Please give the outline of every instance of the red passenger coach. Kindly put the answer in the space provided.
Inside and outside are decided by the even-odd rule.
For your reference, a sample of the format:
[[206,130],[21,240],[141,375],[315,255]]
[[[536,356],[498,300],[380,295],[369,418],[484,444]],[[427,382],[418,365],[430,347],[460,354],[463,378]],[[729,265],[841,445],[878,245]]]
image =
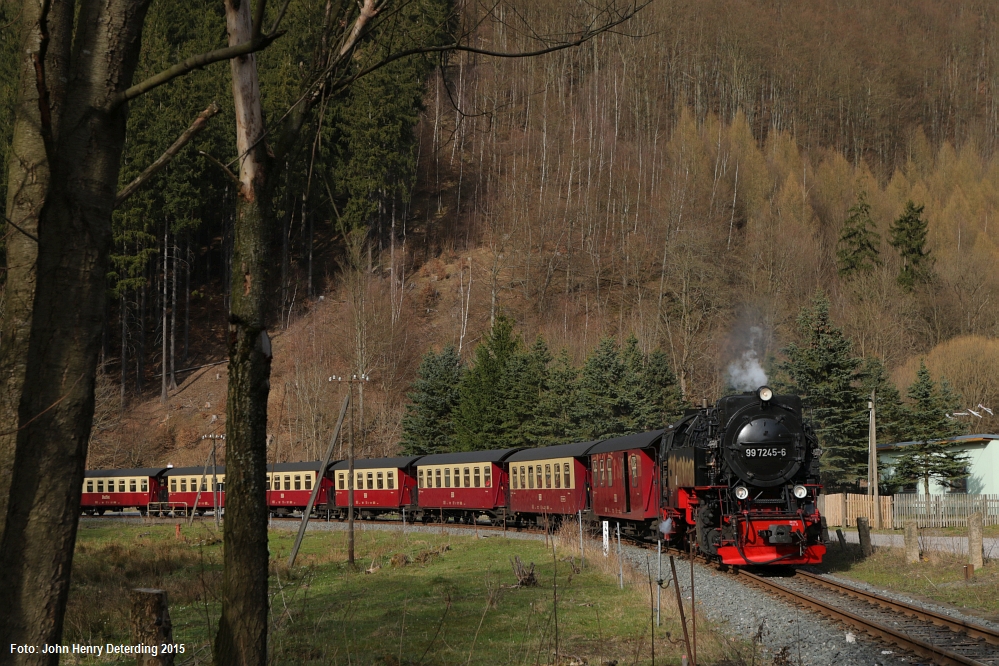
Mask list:
[[316,461],[309,462],[273,463],[267,466],[266,490],[268,510],[277,515],[286,515],[294,511],[305,511],[315,485],[318,483],[320,489],[313,507],[325,506],[330,498],[330,493],[333,483],[330,477],[319,473],[323,463]]
[[135,508],[144,515],[150,502],[155,502],[165,485],[162,475],[167,468],[140,468],[121,470],[94,470],[86,471],[81,494],[81,511],[90,515],[103,515],[107,510],[120,512],[126,509]]
[[431,455],[421,458],[417,464],[419,510],[416,519],[426,522],[434,520],[471,523],[484,514],[488,516],[493,524],[501,524],[506,514],[508,479],[502,462],[519,449],[506,449]]
[[622,531],[633,534],[655,533],[659,511],[659,478],[656,449],[665,430],[655,430],[606,440],[592,447],[588,452],[592,477],[592,507],[594,515],[601,519],[612,519],[620,523]]
[[[421,456],[354,460],[354,507],[360,518],[371,519],[382,514],[401,512],[404,508],[410,513],[416,510],[416,481],[414,464]],[[348,518],[348,461],[341,461],[331,468],[335,489],[335,501],[326,507],[333,517],[344,519]]]
[[168,493],[167,500],[149,510],[157,513],[182,513],[188,515],[195,511],[203,515],[207,510],[223,509],[225,504],[225,466],[207,467],[201,467],[170,468],[163,474],[168,484]]
[[519,522],[535,522],[540,525],[545,522],[546,517],[573,514],[587,509],[587,489],[590,482],[586,465],[586,453],[598,443],[586,442],[523,450],[511,455],[507,460],[510,477],[510,511],[514,513]]

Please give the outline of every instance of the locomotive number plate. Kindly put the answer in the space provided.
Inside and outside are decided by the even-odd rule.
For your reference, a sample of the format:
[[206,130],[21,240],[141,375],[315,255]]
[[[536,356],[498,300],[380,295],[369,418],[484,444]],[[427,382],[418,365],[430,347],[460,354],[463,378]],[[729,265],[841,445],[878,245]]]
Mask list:
[[777,448],[746,448],[744,454],[747,457],[786,457],[787,453],[786,448]]

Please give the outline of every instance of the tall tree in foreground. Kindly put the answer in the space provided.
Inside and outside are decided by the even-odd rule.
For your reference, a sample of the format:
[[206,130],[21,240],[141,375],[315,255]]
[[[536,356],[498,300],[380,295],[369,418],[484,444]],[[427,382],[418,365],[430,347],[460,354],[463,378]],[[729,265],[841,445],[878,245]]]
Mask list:
[[903,431],[908,440],[915,442],[902,448],[894,471],[896,478],[910,482],[917,481],[922,482],[924,494],[929,495],[930,479],[937,479],[945,485],[949,485],[967,474],[967,456],[953,450],[948,439],[961,433],[963,428],[960,423],[947,417],[947,413],[957,408],[960,404],[944,379],[938,386],[922,360],[916,378],[906,393],[910,403],[905,406],[906,426]]
[[788,378],[786,389],[801,395],[806,404],[812,408],[818,436],[825,453],[821,459],[825,485],[832,487],[849,487],[867,473],[867,431],[866,404],[861,384],[863,379],[861,360],[852,355],[852,346],[841,330],[831,322],[829,299],[820,291],[814,297],[812,307],[803,309],[797,320],[802,343],[793,344],[784,350],[787,360],[778,368]]

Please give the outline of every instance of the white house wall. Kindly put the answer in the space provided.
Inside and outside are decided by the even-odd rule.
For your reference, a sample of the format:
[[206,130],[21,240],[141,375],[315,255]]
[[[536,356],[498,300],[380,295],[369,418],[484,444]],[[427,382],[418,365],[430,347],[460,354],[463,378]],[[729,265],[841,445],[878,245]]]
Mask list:
[[[967,493],[972,494],[999,494],[999,440],[991,440],[987,443],[957,446],[953,448],[967,454],[969,474]],[[882,471],[886,471],[894,468],[895,460],[901,455],[897,450],[889,453],[878,454]],[[932,478],[930,484],[930,495],[945,494],[949,493],[949,488]],[[923,494],[925,489],[921,480],[917,484],[917,494]]]

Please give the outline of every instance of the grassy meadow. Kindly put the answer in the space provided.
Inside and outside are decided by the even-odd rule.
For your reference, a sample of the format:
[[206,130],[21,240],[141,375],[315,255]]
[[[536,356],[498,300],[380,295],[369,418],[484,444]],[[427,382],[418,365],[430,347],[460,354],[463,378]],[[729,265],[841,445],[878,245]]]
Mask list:
[[[295,533],[284,530],[271,531],[271,664],[554,664],[582,664],[651,664],[653,656],[649,576],[625,567],[625,589],[619,589],[617,560],[596,554],[580,569],[575,533],[554,539],[555,549],[543,542],[509,539],[494,531],[486,538],[406,531],[357,531],[357,567],[346,565],[346,532],[309,532],[294,568],[285,566]],[[64,643],[128,643],[128,588],[157,587],[168,591],[175,642],[186,644],[186,652],[176,663],[207,663],[219,612],[222,544],[212,522],[184,526],[179,540],[172,524],[137,526],[83,520],[80,526]],[[753,646],[724,635],[698,617],[698,651],[700,664],[762,663]],[[672,588],[663,589],[663,623],[655,632],[655,664],[678,664],[684,649]],[[516,555],[527,565],[535,563],[538,586],[519,588],[510,562]],[[62,663],[103,663],[99,659],[70,657]]]

